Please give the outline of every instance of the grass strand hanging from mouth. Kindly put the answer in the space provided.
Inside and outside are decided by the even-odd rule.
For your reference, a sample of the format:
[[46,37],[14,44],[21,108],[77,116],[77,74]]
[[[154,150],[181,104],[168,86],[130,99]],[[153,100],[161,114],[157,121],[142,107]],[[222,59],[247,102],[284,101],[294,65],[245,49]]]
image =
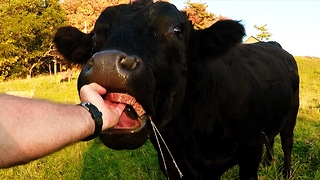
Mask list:
[[165,170],[167,175],[167,179],[169,180],[169,178],[166,164],[160,144],[158,137],[158,136],[160,137],[168,152],[171,157],[174,164],[179,174],[180,178],[184,177],[183,176],[183,175],[178,166],[175,160],[168,147],[159,131],[156,126],[152,120],[153,119],[149,116],[150,121],[154,132],[161,155],[161,156],[163,160]]

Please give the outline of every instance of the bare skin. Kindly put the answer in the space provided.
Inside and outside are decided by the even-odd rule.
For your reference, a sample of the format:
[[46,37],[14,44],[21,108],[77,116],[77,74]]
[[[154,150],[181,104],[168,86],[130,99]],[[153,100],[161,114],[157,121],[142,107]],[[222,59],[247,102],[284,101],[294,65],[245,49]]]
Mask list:
[[[25,164],[33,160],[40,158],[81,140],[93,134],[95,125],[90,113],[84,108],[80,106],[61,104],[46,101],[16,97],[8,95],[0,94],[1,105],[0,108],[0,168],[6,168],[21,164]],[[89,102],[95,105],[103,114],[103,131],[116,125],[125,106],[126,105],[114,103],[102,99],[100,95],[105,94],[106,90],[96,83],[92,83],[82,87],[80,91],[80,96],[81,102]]]

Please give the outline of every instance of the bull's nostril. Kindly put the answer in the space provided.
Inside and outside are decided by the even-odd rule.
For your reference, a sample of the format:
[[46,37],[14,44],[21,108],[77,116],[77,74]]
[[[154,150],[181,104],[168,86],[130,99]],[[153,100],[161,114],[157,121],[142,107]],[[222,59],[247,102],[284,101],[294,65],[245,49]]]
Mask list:
[[125,69],[129,70],[133,70],[137,67],[138,63],[138,59],[134,57],[131,57],[123,56],[121,57],[120,58],[120,62],[119,62],[121,66]]

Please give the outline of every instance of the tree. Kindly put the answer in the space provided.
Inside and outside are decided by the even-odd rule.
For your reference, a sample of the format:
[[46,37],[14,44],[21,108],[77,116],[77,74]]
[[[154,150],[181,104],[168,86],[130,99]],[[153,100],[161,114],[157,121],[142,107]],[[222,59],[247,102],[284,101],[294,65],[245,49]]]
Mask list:
[[62,7],[65,11],[68,20],[68,24],[86,32],[90,32],[93,28],[94,24],[96,20],[100,14],[106,7],[121,4],[126,4],[130,1],[128,0],[93,0],[89,1],[85,0],[64,0],[62,4]]
[[273,34],[269,33],[267,27],[266,29],[267,24],[260,26],[254,25],[254,29],[255,27],[258,31],[262,31],[258,34],[257,35],[257,39],[261,40],[262,41],[263,39],[268,40],[269,40],[269,39],[272,35]]
[[217,21],[219,20],[219,16],[218,18],[215,14],[205,11],[208,6],[204,3],[191,3],[189,0],[187,3],[186,1],[187,7],[185,7],[185,9],[186,12],[189,17],[189,20],[191,20],[194,26],[194,29],[198,29],[196,30],[203,29],[209,27]]
[[59,4],[59,0],[11,0],[7,3],[2,3],[0,10],[0,16],[5,18],[0,18],[0,80],[3,80],[9,77],[20,77],[28,75],[31,76],[34,68],[39,68],[44,63],[43,59],[48,55],[48,50],[50,50],[52,34],[57,27],[64,23],[64,17]]

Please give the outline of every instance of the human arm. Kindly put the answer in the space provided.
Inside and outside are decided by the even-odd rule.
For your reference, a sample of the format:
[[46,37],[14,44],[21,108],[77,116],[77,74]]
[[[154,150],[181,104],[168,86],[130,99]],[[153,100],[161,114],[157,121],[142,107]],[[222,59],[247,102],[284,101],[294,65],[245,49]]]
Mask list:
[[[26,163],[52,153],[89,136],[94,133],[94,122],[89,112],[84,108],[80,106],[70,105],[66,105],[40,100],[22,98],[6,95],[0,95],[0,168],[10,167],[16,165]],[[103,114],[103,130],[112,127],[117,123],[124,106],[121,104],[114,104],[110,102],[105,102],[99,94],[103,94],[107,91],[96,83],[84,86],[80,91],[80,96],[82,101],[92,102]]]

